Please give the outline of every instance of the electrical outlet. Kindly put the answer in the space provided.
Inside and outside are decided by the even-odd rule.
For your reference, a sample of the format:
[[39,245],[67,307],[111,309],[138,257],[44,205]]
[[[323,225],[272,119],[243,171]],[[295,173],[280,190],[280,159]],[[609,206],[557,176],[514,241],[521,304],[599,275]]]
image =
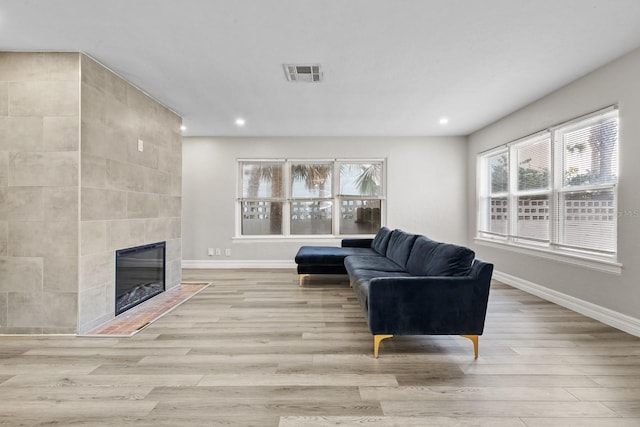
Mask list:
[[231,250],[230,248],[226,248],[225,251],[225,256],[229,257],[230,255],[231,257]]
[[220,248],[216,248],[215,250],[215,254],[216,256],[220,256],[221,254],[221,250]]
[[144,148],[144,143],[142,139],[138,139],[137,144],[138,144],[137,147],[139,152],[143,152]]
[[212,248],[208,248],[208,256],[213,256],[214,254],[214,249]]

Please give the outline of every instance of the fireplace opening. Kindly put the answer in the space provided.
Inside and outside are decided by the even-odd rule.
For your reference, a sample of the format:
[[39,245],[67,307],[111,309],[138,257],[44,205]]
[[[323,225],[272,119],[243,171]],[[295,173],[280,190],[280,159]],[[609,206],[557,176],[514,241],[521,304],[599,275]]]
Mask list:
[[150,244],[116,251],[116,281],[115,310],[116,316],[158,294],[165,290],[165,242]]

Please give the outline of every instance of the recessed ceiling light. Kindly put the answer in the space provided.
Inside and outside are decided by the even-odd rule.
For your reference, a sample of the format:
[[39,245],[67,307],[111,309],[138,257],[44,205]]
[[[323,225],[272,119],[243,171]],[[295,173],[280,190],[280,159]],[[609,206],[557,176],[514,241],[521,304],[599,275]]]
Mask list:
[[442,118],[440,118],[439,123],[442,125],[444,125],[448,124],[449,120],[448,118],[444,117]]
[[246,122],[245,119],[241,118],[237,118],[235,121],[235,124],[238,126],[244,126]]
[[181,125],[180,127],[181,131],[184,131],[188,128],[184,125]]

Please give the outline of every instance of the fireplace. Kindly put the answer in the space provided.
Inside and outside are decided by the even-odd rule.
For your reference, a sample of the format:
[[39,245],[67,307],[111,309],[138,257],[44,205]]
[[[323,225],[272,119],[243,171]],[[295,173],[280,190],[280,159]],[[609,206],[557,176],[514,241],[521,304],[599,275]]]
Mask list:
[[115,314],[118,315],[160,293],[165,290],[165,242],[150,244],[116,251],[116,279]]

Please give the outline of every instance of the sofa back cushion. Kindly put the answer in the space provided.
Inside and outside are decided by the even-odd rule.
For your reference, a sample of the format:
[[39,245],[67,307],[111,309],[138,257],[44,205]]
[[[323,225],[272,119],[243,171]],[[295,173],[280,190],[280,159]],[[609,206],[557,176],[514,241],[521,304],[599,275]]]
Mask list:
[[398,229],[391,231],[391,233],[387,247],[386,257],[405,268],[413,245],[417,236],[413,234],[410,234]]
[[406,265],[406,269],[410,274],[420,276],[463,276],[468,274],[475,256],[475,252],[466,247],[446,243],[436,242],[420,235],[416,240]]
[[382,227],[378,232],[372,241],[371,248],[378,253],[383,256],[386,254],[387,248],[392,231],[386,227]]

